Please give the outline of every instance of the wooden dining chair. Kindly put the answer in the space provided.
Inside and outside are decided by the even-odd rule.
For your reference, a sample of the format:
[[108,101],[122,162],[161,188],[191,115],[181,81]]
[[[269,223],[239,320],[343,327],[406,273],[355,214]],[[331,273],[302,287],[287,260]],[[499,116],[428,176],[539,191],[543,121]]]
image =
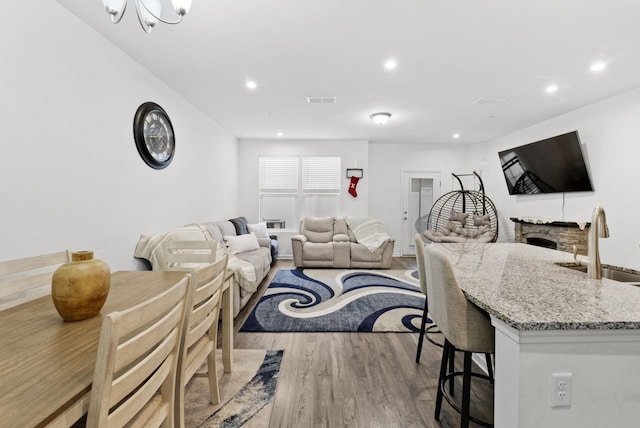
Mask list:
[[162,270],[177,271],[192,270],[200,268],[212,263],[216,260],[217,241],[213,240],[167,240],[162,243],[163,255],[163,266]]
[[61,251],[59,252],[0,262],[0,311],[47,294],[51,294],[51,279],[54,271],[61,265],[71,260],[70,251]]
[[[179,420],[179,426],[184,428],[184,401],[185,387],[189,380],[196,375],[208,376],[211,404],[218,404],[220,400],[218,385],[216,362],[217,336],[222,290],[227,264],[228,257],[226,253],[221,259],[209,266],[193,271],[192,275],[193,287],[193,296],[184,335],[183,349],[180,364],[180,371],[179,380],[176,387],[178,399],[176,412]],[[207,373],[197,373],[198,369],[203,366],[206,361]]]
[[110,313],[104,319],[101,332],[87,418],[87,427],[120,427],[131,424],[135,426],[175,427],[176,386],[182,336],[191,298],[190,285],[190,275],[186,275],[174,285],[157,296],[123,311]]

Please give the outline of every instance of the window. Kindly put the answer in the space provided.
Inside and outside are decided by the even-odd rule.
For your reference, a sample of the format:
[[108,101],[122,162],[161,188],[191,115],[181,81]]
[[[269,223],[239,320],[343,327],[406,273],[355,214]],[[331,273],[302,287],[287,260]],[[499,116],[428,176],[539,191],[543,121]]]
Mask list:
[[296,221],[296,207],[298,196],[299,179],[298,174],[299,167],[298,157],[259,157],[259,190],[260,204],[259,202],[260,217],[265,221],[273,220],[284,221],[284,226],[288,225],[295,227]]
[[339,157],[327,157],[303,157],[302,162],[302,186],[304,209],[304,215],[317,217],[332,216],[338,215],[339,211],[340,183],[340,173],[341,161]]
[[326,156],[282,157],[262,156],[259,159],[259,199],[260,218],[266,221],[273,220],[284,221],[284,227],[291,228],[296,228],[299,219],[304,216],[334,216],[339,215],[341,157]]

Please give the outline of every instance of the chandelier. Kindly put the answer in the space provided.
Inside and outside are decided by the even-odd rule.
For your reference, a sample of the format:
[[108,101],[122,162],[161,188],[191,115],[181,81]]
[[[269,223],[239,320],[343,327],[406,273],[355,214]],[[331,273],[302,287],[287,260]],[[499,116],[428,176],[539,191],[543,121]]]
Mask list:
[[[191,0],[170,0],[176,15],[175,20],[170,20],[162,17],[162,4],[161,0],[131,0],[135,5],[139,21],[143,29],[146,33],[150,33],[158,22],[162,22],[168,24],[177,24],[181,22],[183,17],[188,13],[192,2]],[[113,23],[119,23],[125,12],[128,0],[102,0],[105,9],[110,16]]]

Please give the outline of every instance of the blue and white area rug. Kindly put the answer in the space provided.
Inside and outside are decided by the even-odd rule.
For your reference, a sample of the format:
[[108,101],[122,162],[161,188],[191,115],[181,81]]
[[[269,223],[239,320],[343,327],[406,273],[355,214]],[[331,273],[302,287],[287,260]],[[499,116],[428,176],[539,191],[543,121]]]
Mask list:
[[294,270],[279,270],[256,306],[240,330],[244,332],[418,332],[420,325],[425,300],[420,288],[415,270],[372,270],[296,269]]
[[220,403],[216,405],[210,403],[208,377],[195,377],[187,384],[185,394],[185,428],[260,428],[268,426],[271,414],[283,354],[283,350],[254,350],[234,349],[234,365],[231,373],[224,373],[220,355],[217,355],[218,361],[218,380],[221,399]]

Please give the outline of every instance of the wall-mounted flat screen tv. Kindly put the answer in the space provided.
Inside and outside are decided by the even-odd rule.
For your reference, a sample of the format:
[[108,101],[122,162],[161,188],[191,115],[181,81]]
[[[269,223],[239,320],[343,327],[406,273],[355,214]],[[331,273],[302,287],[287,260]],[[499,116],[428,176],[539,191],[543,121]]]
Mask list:
[[510,195],[591,191],[593,189],[577,131],[568,133],[499,152],[500,161]]

